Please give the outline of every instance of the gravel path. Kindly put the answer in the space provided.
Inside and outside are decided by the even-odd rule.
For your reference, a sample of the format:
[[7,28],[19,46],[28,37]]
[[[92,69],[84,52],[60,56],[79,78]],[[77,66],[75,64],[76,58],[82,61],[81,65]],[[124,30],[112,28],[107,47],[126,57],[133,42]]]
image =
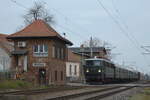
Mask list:
[[91,91],[99,90],[100,89],[104,89],[104,87],[94,87],[90,88],[91,87],[87,88],[74,90],[63,91],[59,92],[51,93],[45,93],[38,95],[32,95],[28,96],[28,100],[42,100],[49,99],[54,97],[58,97],[61,96],[74,94],[86,92]]

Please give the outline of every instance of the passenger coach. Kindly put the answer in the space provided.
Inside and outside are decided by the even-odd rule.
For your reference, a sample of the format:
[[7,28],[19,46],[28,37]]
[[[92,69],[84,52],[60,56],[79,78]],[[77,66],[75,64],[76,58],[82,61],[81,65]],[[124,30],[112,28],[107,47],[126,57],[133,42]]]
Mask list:
[[134,81],[138,80],[140,76],[139,77],[139,72],[136,72],[125,69],[124,68],[116,67],[114,63],[110,61],[105,59],[95,58],[91,58],[89,59],[85,59],[84,68],[83,66],[84,70],[85,79],[87,83],[106,83],[121,82],[125,82]]

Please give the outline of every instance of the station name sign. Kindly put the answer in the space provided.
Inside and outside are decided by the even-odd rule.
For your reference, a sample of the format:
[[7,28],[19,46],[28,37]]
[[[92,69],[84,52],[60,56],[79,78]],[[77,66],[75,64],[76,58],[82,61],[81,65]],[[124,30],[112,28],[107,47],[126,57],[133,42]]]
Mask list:
[[42,67],[46,66],[46,63],[33,63],[33,65],[32,63],[33,67]]

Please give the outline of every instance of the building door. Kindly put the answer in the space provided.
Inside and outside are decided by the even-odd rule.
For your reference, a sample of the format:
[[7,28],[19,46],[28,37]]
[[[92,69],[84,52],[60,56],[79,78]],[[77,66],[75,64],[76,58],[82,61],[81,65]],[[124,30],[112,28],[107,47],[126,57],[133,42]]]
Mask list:
[[40,85],[46,85],[46,69],[42,68],[40,68],[39,71],[39,81]]

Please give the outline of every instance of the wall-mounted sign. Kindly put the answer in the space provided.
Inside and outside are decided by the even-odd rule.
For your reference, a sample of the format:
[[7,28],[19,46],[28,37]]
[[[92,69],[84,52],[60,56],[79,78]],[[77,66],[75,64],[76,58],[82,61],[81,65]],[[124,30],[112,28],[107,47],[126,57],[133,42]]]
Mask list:
[[35,67],[42,67],[46,66],[46,63],[33,63],[32,65]]

